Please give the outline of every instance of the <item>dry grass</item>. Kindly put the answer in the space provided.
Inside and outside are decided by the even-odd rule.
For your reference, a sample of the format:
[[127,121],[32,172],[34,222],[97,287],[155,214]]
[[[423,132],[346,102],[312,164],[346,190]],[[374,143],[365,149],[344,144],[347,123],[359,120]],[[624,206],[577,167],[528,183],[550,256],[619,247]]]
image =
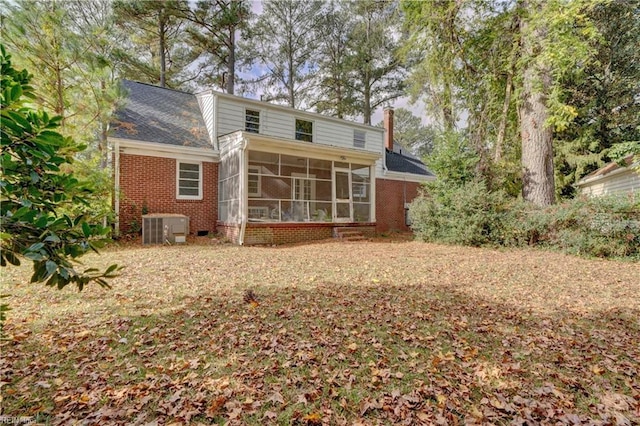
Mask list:
[[[110,291],[92,287],[79,294],[71,289],[59,291],[28,282],[28,267],[2,270],[3,291],[12,293],[7,331],[13,340],[2,343],[2,415],[35,416],[42,423],[65,424],[79,419],[91,424],[203,423],[258,424],[405,424],[507,423],[511,422],[548,423],[595,422],[629,424],[640,421],[640,264],[584,259],[540,251],[500,251],[383,240],[353,244],[329,242],[276,248],[199,245],[176,247],[133,247],[108,249],[101,257],[86,257],[88,265],[117,263],[126,267]],[[259,300],[257,307],[242,300],[246,289],[253,289]]]

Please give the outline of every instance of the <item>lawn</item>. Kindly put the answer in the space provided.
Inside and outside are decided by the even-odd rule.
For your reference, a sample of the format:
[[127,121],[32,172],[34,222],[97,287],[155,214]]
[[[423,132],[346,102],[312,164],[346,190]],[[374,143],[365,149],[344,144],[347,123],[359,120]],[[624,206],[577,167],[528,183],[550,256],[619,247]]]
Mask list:
[[[640,424],[640,263],[584,259],[543,251],[475,249],[380,239],[372,242],[350,243],[325,242],[285,247],[240,247],[210,244],[166,247],[108,248],[101,257],[86,257],[86,263],[105,265],[115,262],[126,266],[109,291],[90,286],[81,293],[70,288],[60,291],[28,282],[29,268],[6,268],[2,271],[3,293],[10,292],[12,309],[6,328],[10,340],[2,342],[0,368],[2,416],[31,416],[42,424],[243,424],[353,425],[398,424]],[[247,303],[243,297],[251,289],[259,303]]]

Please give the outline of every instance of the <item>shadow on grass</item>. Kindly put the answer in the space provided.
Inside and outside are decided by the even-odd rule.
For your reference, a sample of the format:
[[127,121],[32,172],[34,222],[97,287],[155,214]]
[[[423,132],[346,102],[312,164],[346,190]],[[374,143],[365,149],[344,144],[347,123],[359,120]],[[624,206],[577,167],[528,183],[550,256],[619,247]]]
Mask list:
[[259,299],[257,307],[244,303],[240,291],[221,297],[209,293],[183,299],[180,307],[158,306],[167,313],[121,317],[102,312],[102,326],[89,330],[79,321],[57,321],[45,332],[2,344],[3,415],[37,415],[55,425],[79,420],[102,424],[143,424],[155,420],[159,422],[253,424],[351,424],[358,420],[368,423],[523,423],[638,422],[640,387],[640,313],[636,310],[609,310],[584,314],[558,310],[545,315],[450,289],[429,285],[396,286],[320,283],[311,289],[262,287],[253,288]]

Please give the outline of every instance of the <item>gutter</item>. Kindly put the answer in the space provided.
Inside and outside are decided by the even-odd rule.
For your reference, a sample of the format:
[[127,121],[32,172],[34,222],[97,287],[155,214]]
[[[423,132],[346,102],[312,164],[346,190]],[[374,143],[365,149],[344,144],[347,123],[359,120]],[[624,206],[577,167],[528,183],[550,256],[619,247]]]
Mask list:
[[115,213],[114,228],[114,235],[117,237],[120,233],[119,225],[120,225],[119,217],[120,199],[120,156],[119,147],[120,149],[119,141],[115,140],[113,145],[114,161],[114,209]]
[[623,173],[630,172],[634,172],[634,167],[640,166],[640,161],[635,163],[627,166],[620,167],[608,173],[594,176],[585,178],[582,179],[575,184],[575,186],[580,187],[588,185],[592,183],[607,179]]

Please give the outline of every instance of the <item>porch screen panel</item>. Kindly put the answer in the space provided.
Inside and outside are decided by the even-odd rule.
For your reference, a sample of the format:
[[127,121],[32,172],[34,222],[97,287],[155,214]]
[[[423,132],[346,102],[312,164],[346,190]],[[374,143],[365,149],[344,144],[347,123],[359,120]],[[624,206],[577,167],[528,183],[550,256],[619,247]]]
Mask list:
[[236,149],[228,152],[221,160],[219,168],[219,220],[226,223],[240,223],[240,150]]
[[[298,156],[249,150],[248,154],[249,166],[247,171],[248,185],[246,196],[248,200],[248,219],[252,221],[273,222],[331,222],[334,216],[343,217],[350,217],[350,211],[353,211],[353,220],[368,223],[371,219],[371,185],[370,166]],[[336,175],[337,182],[333,181],[333,168],[344,169]],[[336,192],[336,198],[342,200],[334,205],[334,184]]]
[[249,151],[249,166],[248,175],[250,183],[248,194],[249,221],[290,222],[312,222],[317,221],[324,222],[332,220],[332,183],[331,179],[332,161],[315,159],[306,157],[256,151]]

